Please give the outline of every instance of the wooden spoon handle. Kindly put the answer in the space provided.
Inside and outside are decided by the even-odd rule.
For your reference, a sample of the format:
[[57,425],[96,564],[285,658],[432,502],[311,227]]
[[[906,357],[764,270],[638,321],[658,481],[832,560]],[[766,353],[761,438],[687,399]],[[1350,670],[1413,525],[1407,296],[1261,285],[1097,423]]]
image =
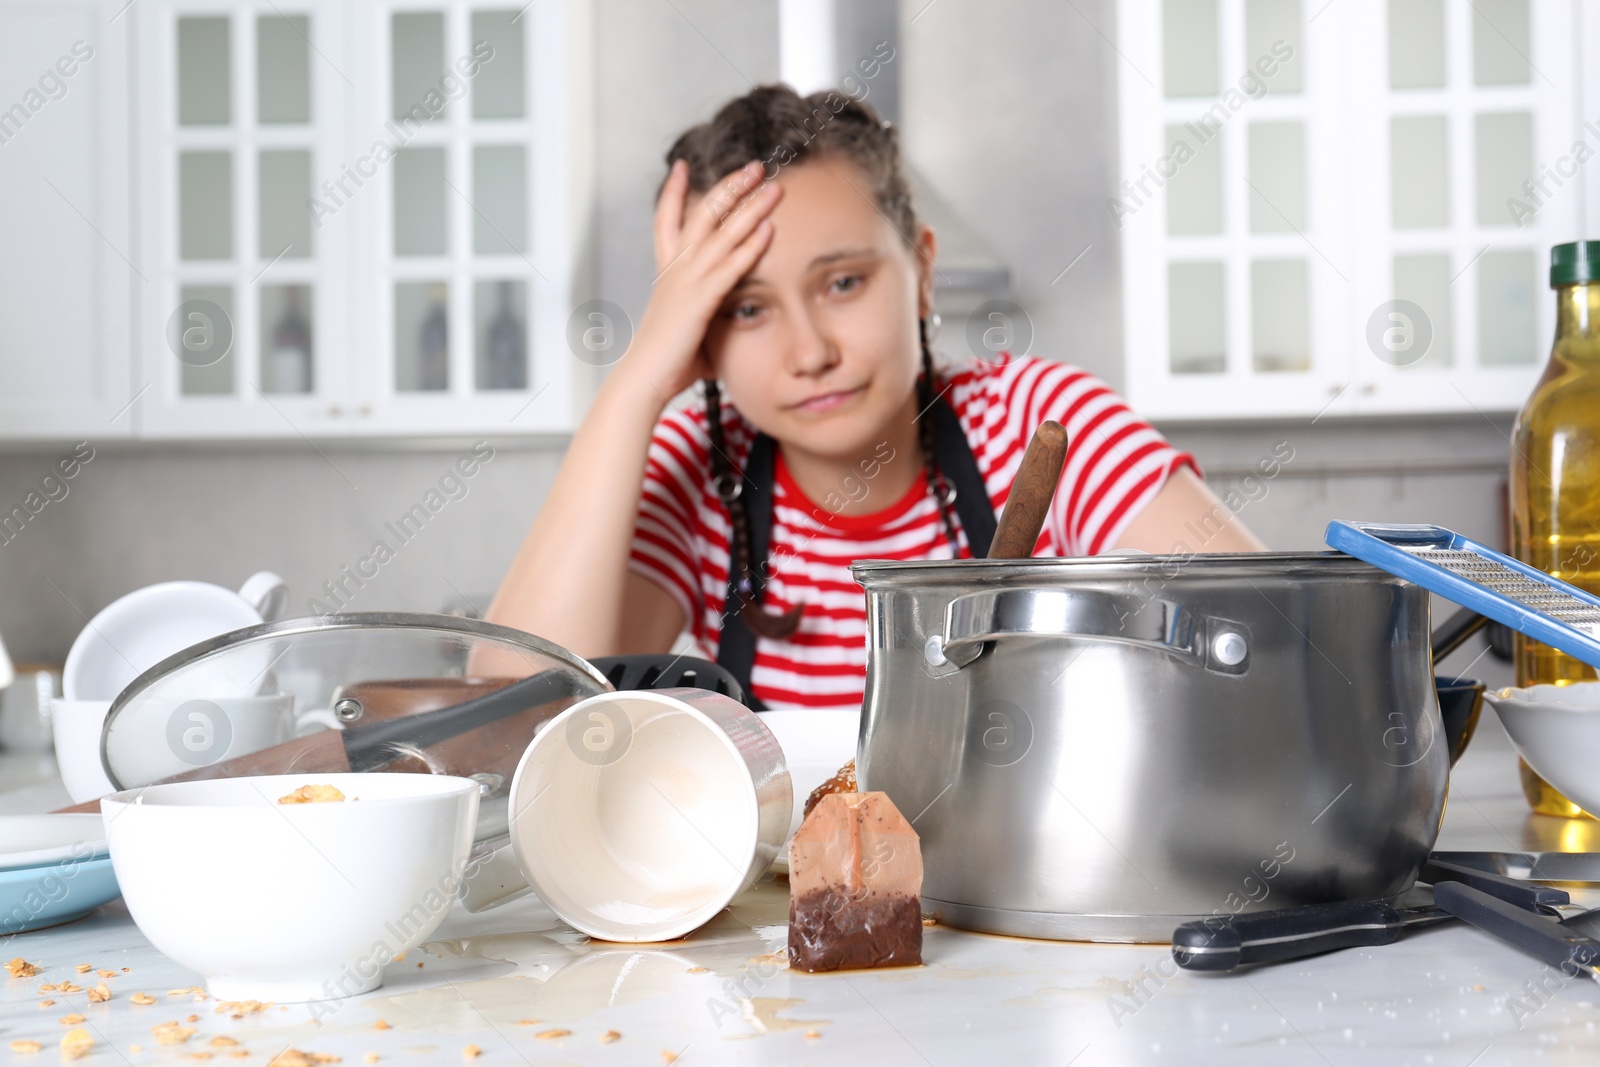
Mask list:
[[1039,537],[1064,466],[1068,442],[1066,431],[1060,423],[1052,420],[1041,424],[1035,432],[1021,462],[1002,512],[989,554],[990,559],[1018,559],[1030,557]]

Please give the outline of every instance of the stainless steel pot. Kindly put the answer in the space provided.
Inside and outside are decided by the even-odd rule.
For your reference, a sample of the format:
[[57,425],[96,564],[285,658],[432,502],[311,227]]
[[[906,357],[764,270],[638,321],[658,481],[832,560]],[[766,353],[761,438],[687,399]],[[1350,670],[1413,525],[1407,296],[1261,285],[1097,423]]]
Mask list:
[[1007,561],[861,562],[852,571],[867,593],[869,659],[857,767],[862,788],[887,792],[922,837],[924,907],[950,925],[1007,934],[1110,941],[1168,941],[1176,924],[1212,916],[1329,900],[1398,897],[1410,888],[1437,835],[1447,781],[1448,753],[1430,671],[1428,593],[1342,553],[1115,557]]

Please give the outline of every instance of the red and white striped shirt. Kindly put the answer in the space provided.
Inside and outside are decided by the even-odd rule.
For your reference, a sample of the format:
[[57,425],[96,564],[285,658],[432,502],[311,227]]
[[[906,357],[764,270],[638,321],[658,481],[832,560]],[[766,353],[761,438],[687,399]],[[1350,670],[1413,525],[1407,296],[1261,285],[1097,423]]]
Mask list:
[[[1122,531],[1180,463],[1200,471],[1192,455],[1176,450],[1100,380],[1077,367],[1044,359],[1003,355],[995,362],[975,362],[951,374],[945,398],[958,415],[997,514],[1004,504],[1027,443],[1038,424],[1052,418],[1067,428],[1069,444],[1065,470],[1034,555],[1093,555],[1113,546]],[[838,515],[845,503],[871,492],[875,464],[819,504],[807,498],[788,471],[778,450],[764,605],[770,612],[805,603],[798,631],[785,641],[758,638],[752,674],[753,692],[769,707],[860,707],[864,693],[866,654],[865,596],[848,569],[861,559],[950,559],[953,553],[923,473],[903,496],[868,514]],[[681,606],[702,655],[715,660],[725,602],[730,523],[711,481],[704,401],[665,415],[653,432],[629,568],[661,585]],[[729,457],[737,469],[744,463],[756,431],[725,401],[721,410]],[[972,555],[952,508],[963,559]],[[894,462],[886,444],[878,461]]]

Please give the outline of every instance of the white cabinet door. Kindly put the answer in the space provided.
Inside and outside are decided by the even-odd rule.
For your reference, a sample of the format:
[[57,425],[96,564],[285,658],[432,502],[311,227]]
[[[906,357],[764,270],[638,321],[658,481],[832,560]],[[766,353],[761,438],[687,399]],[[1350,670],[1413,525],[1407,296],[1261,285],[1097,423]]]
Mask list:
[[589,4],[581,0],[523,6],[409,0],[363,6],[361,80],[380,89],[364,98],[355,140],[387,147],[357,205],[360,249],[374,268],[362,272],[357,302],[366,326],[357,342],[359,431],[376,434],[518,434],[566,431],[573,425],[574,358],[568,342],[580,242],[592,238],[586,225],[590,193]]
[[0,202],[7,206],[0,214],[0,437],[45,439],[125,437],[132,429],[129,346],[131,294],[138,275],[130,231],[129,144],[130,111],[127,94],[128,17],[116,5],[91,0],[0,1]]
[[351,213],[318,209],[324,185],[346,180],[346,115],[361,92],[347,71],[345,5],[331,0],[224,2],[216,0],[147,0],[139,5],[140,87],[141,269],[147,278],[137,338],[142,373],[139,433],[147,437],[319,437],[344,433],[352,414],[349,295]]

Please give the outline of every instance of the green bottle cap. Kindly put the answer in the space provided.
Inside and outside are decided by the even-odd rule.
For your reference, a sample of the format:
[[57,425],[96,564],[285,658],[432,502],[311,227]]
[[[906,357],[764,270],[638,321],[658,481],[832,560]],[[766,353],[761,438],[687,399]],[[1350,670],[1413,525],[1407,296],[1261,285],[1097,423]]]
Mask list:
[[1555,288],[1560,286],[1600,281],[1600,241],[1584,241],[1557,245],[1552,248],[1550,262],[1550,287]]

